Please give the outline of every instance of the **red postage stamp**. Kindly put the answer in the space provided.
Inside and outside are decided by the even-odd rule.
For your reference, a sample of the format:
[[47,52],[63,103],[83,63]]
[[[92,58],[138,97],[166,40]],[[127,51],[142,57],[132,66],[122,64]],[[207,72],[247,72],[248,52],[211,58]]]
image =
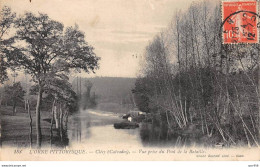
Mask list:
[[257,6],[257,2],[255,1],[223,1],[222,4],[222,26],[223,30],[222,34],[223,42],[224,44],[241,43],[258,43],[258,34],[257,23],[258,19]]

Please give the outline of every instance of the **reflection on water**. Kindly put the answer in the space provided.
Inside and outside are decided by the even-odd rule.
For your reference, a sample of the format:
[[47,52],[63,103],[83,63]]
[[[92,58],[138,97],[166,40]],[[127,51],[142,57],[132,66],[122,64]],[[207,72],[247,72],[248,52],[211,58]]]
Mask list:
[[173,146],[177,147],[182,146],[190,146],[196,138],[192,138],[184,135],[176,134],[165,125],[155,126],[151,124],[145,123],[141,123],[139,128],[135,129],[114,129],[113,124],[117,122],[121,122],[122,120],[119,115],[109,112],[100,111],[94,110],[87,110],[77,114],[71,115],[68,124],[68,129],[66,134],[70,142],[66,144],[68,144],[71,146],[75,144],[80,143],[86,145],[96,145],[123,146],[142,146],[146,147],[153,146],[161,146],[159,147],[168,146]]
[[67,127],[64,127],[60,129],[55,129],[51,130],[51,134],[52,132],[50,140],[51,147],[52,146],[63,148],[67,146],[68,146],[69,142],[68,134],[67,131]]
[[196,143],[199,143],[197,138],[195,136],[193,137],[189,135],[181,134],[179,134],[170,129],[165,125],[157,126],[155,126],[151,124],[143,123],[140,128],[140,135],[143,146],[156,146],[165,147],[172,146],[176,147],[191,146],[196,140]]
[[112,146],[121,145],[131,145],[129,146],[136,145],[141,145],[141,140],[139,136],[139,129],[132,129],[128,130],[124,129],[118,130],[113,128],[113,123],[122,121],[119,115],[109,112],[105,112],[92,110],[88,110],[71,116],[68,127],[69,127],[68,132],[68,137],[70,140],[69,146],[74,144],[79,143],[86,145],[108,145]]
[[89,117],[85,114],[75,114],[77,115],[73,115],[70,122],[69,123],[69,127],[70,127],[68,131],[69,135],[69,138],[74,142],[81,142],[81,139],[88,139],[90,136],[90,129],[89,131],[91,121]]

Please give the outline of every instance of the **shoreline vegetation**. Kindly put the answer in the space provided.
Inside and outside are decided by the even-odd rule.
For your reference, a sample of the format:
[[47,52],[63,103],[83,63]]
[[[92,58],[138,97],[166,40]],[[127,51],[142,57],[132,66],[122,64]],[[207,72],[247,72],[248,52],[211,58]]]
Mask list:
[[183,136],[195,137],[216,147],[234,147],[238,146],[259,147],[260,131],[260,70],[259,63],[260,49],[259,44],[251,45],[242,44],[228,45],[222,44],[220,32],[222,33],[221,6],[219,0],[217,3],[209,1],[200,1],[192,3],[188,10],[176,12],[167,28],[159,33],[146,47],[142,73],[141,77],[137,79],[133,92],[135,96],[136,104],[140,110],[151,114],[153,124],[159,127],[165,127],[170,130],[178,133]]
[[[1,137],[2,145],[5,146],[21,148],[37,148],[36,142],[35,116],[36,118],[35,109],[32,113],[32,135],[30,135],[30,120],[27,111],[21,107],[17,107],[17,113],[14,115],[12,115],[12,106],[2,106],[0,110],[2,114],[2,126]],[[80,135],[79,129],[77,129],[81,122],[71,119],[77,119],[77,117],[75,118],[70,115],[67,122],[66,127],[62,129],[63,135],[60,134],[60,129],[55,127],[55,121],[53,124],[53,128],[51,128],[51,111],[42,110],[41,124],[42,128],[42,147],[49,147],[59,149],[65,148],[70,145],[70,142],[77,142],[72,139],[70,140],[68,134],[70,130],[71,135],[75,135],[76,130],[77,131],[76,135]],[[103,114],[99,114],[100,110],[95,112],[86,112],[82,113],[88,115],[87,120],[90,124],[91,127],[100,126],[113,125],[114,122],[120,121],[119,113],[117,116],[111,116]],[[74,115],[80,115],[80,113],[74,113]],[[76,122],[77,125],[72,125]],[[82,136],[76,136],[79,137],[84,137]]]

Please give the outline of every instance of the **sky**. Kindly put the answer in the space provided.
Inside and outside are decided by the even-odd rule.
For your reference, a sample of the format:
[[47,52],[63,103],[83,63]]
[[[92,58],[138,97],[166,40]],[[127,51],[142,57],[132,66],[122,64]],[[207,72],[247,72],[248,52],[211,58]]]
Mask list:
[[85,32],[86,41],[95,48],[94,52],[101,58],[100,63],[100,69],[96,71],[96,74],[85,74],[87,73],[76,74],[85,77],[103,76],[118,77],[137,77],[140,70],[140,61],[146,47],[153,37],[168,26],[174,13],[175,13],[177,9],[186,9],[191,2],[191,0],[31,0],[31,4],[28,0],[1,0],[3,5],[9,6],[15,12],[19,15],[27,11],[35,13],[44,13],[49,15],[49,17],[62,23],[66,26],[71,26],[78,24],[81,31]]

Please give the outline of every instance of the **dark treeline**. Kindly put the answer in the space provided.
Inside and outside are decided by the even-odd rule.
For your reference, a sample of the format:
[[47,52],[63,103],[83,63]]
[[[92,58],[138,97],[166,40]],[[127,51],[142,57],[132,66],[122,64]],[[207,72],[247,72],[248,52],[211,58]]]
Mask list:
[[107,77],[103,77],[83,78],[78,77],[72,79],[72,86],[74,91],[76,92],[80,92],[83,102],[84,103],[83,108],[86,107],[91,108],[96,107],[97,109],[110,111],[115,112],[125,112],[129,110],[134,108],[134,100],[131,91],[134,87],[135,82],[137,78],[129,78]]
[[205,138],[213,144],[222,143],[227,146],[234,145],[238,145],[259,146],[259,87],[259,72],[258,68],[259,54],[260,49],[259,44],[253,45],[245,45],[241,44],[233,45],[224,45],[221,41],[221,35],[222,31],[221,26],[222,21],[220,2],[216,4],[209,1],[193,3],[186,11],[179,11],[174,16],[168,28],[155,37],[146,48],[143,72],[141,76],[137,80],[133,91],[135,95],[135,99],[140,110],[150,112],[153,117],[153,122],[161,126],[166,124],[168,128],[174,132],[180,131],[183,132],[190,130],[198,136]]

